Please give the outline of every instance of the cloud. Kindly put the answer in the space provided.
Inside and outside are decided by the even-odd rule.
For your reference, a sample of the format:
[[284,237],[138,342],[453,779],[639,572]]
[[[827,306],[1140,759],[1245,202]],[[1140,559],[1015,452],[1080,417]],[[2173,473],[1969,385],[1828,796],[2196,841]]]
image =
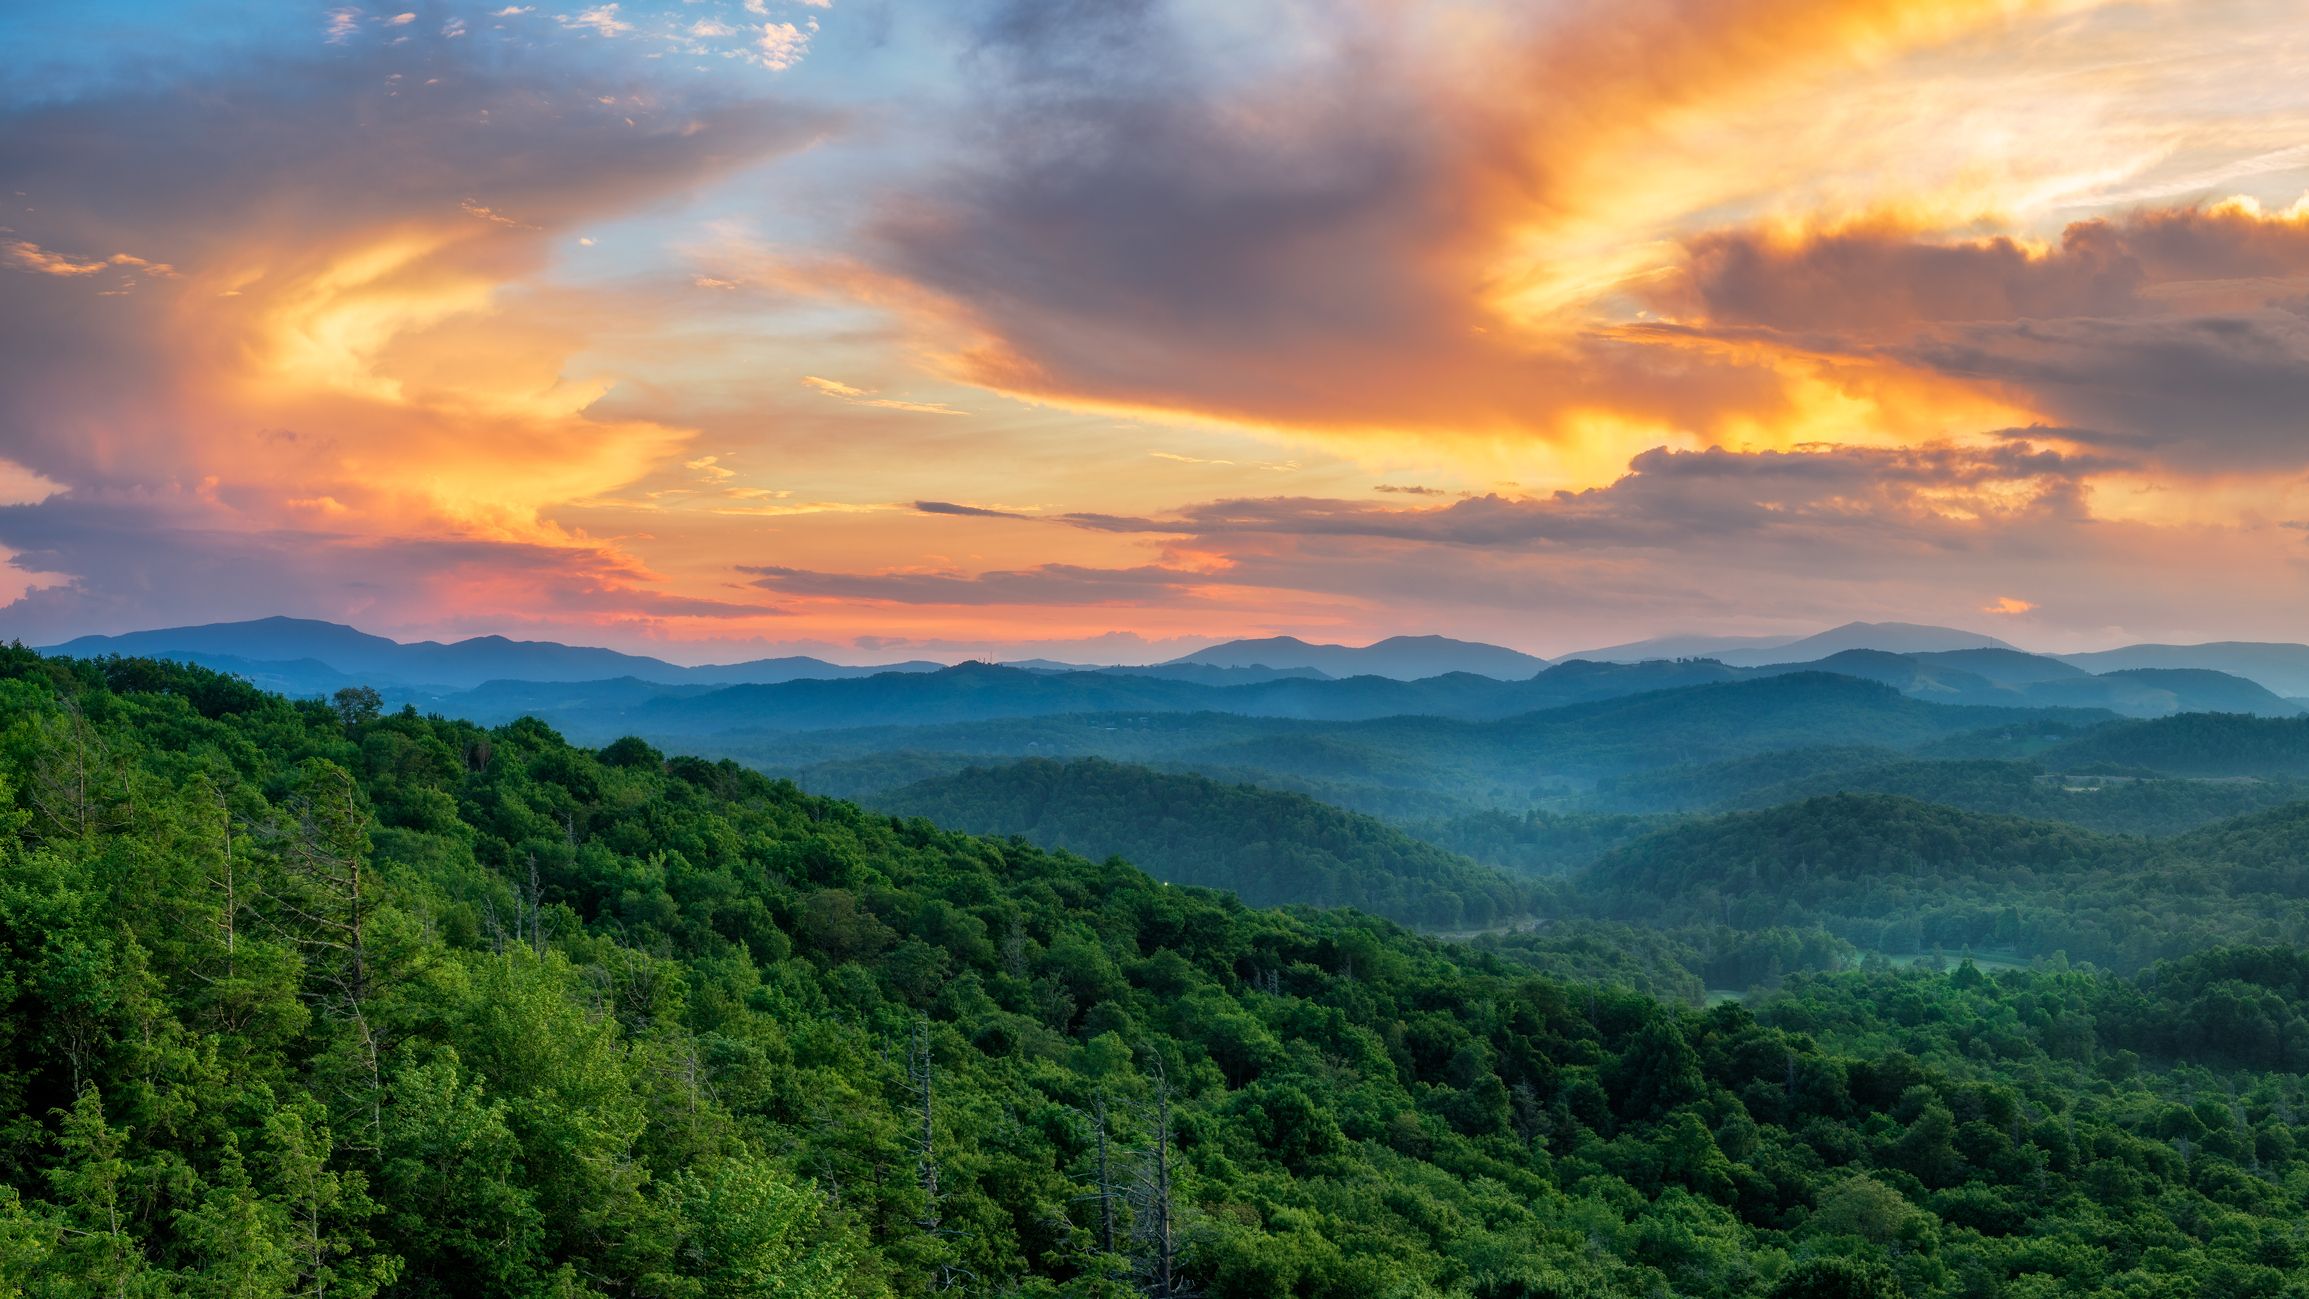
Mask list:
[[1154,555],[1146,562],[831,572],[794,566],[757,572],[761,587],[792,603],[851,600],[955,612],[1005,609],[1050,618],[1135,603],[1149,611],[1201,611],[1234,625],[1284,630],[1347,626],[1378,633],[1429,621],[1468,635],[1568,649],[1619,632],[1698,626],[1747,631],[1800,630],[1852,617],[1958,623],[1984,610],[1980,589],[2060,590],[2058,624],[2021,597],[1999,596],[1985,611],[2029,619],[2036,636],[2085,627],[2099,641],[2114,627],[2199,628],[2282,630],[2272,592],[2309,596],[2309,562],[2273,527],[2116,521],[2089,510],[2094,479],[2127,468],[2119,457],[2052,450],[2016,441],[1994,446],[1820,447],[1791,452],[1647,451],[1608,487],[1525,496],[1486,495],[1433,505],[1301,496],[1218,500],[1142,517],[1079,511],[1048,516],[1050,524],[1143,543]]
[[[1965,34],[2064,6],[1992,2],[1918,6],[1838,0],[1694,0],[1443,19],[1377,1],[1338,5],[1335,23],[1283,28],[1264,57],[1206,39],[1187,5],[997,3],[978,29],[985,82],[1001,85],[944,183],[894,201],[872,231],[872,264],[930,299],[910,314],[955,376],[990,388],[1083,407],[1178,413],[1328,433],[1574,442],[1606,425],[1720,441],[1802,421],[1805,404],[1863,395],[1864,386],[1786,351],[1689,346],[1683,338],[1610,329],[1610,299],[1673,267],[1672,244],[1643,230],[1689,210],[1669,205],[1642,215],[1644,174],[1624,163],[1715,101],[1748,102],[1780,79],[1865,68]],[[1702,206],[1748,192],[1721,162],[1662,179],[1694,187],[1675,199]],[[1886,422],[1931,427],[1938,412],[1917,411],[1922,379],[1881,404]]]
[[556,19],[564,28],[590,31],[603,37],[615,37],[634,31],[634,25],[619,16],[620,4],[607,3],[583,10],[575,16],[557,15]]
[[783,72],[799,65],[807,54],[811,35],[790,22],[763,23],[756,43],[757,59],[761,66],[773,72]]
[[1955,377],[2008,387],[2063,423],[2074,425],[2073,440],[2152,455],[2167,471],[2188,474],[2278,470],[2299,472],[2309,460],[2302,438],[2304,410],[2309,410],[2309,313],[2287,306],[2217,316],[2106,320],[2084,319],[1969,326],[1917,342],[1904,352],[1913,362]]
[[942,606],[1122,605],[1139,606],[1178,603],[1195,599],[1197,589],[1224,580],[1220,575],[1158,566],[1106,569],[1051,563],[1024,570],[974,573],[944,572],[831,573],[774,566],[740,566],[761,588],[789,598]]
[[846,399],[859,399],[870,395],[867,390],[840,381],[813,375],[807,375],[802,378],[802,383],[828,395]]
[[[616,620],[704,619],[726,621],[780,615],[774,602],[689,598],[665,592],[655,574],[608,547],[525,544],[476,537],[377,536],[363,531],[322,528],[251,528],[186,493],[135,492],[57,496],[38,504],[0,507],[0,529],[19,569],[74,574],[57,585],[33,591],[0,612],[6,635],[40,645],[87,632],[255,618],[286,611],[371,625],[435,628],[477,613],[501,631],[511,621],[568,626]],[[241,574],[244,580],[219,582],[219,573]]]
[[[323,63],[287,60],[242,69],[192,96],[164,83],[14,106],[0,116],[0,170],[47,199],[13,220],[0,281],[0,443],[10,460],[63,490],[0,521],[0,548],[71,581],[34,597],[49,620],[76,606],[98,617],[167,594],[129,550],[51,520],[106,503],[123,535],[213,556],[250,591],[266,591],[274,567],[306,568],[294,546],[263,543],[265,535],[346,537],[321,549],[355,565],[364,545],[390,550],[412,535],[519,554],[615,550],[555,522],[553,512],[685,460],[691,431],[606,405],[614,381],[575,362],[601,334],[654,327],[638,301],[566,290],[540,299],[529,287],[570,232],[803,143],[822,129],[822,117],[783,104],[655,94],[648,105],[604,112],[548,58],[418,32],[408,47],[354,46]],[[633,565],[626,580],[593,588],[666,608]],[[88,287],[116,272],[141,284],[135,300],[97,298]],[[131,526],[136,501],[169,502],[170,525]],[[397,92],[413,66],[436,74],[423,95]],[[78,254],[93,232],[134,253]],[[316,610],[345,604],[315,588]]]
[[1655,287],[1654,302],[1690,323],[1661,330],[1747,343],[1766,338],[1819,355],[1902,367],[1994,394],[2045,421],[2070,426],[2070,440],[2152,454],[2166,472],[2188,475],[2309,466],[2298,415],[2309,389],[2309,201],[2274,212],[2246,199],[2131,212],[2068,224],[2057,242],[2036,248],[2011,237],[1946,241],[1886,224],[1791,235],[1762,230],[1715,231],[1691,239],[1685,274]]
[[114,267],[132,269],[150,277],[173,278],[176,274],[174,267],[127,253],[115,253],[108,256],[85,258],[53,252],[27,240],[15,239],[0,239],[0,249],[5,249],[9,261],[19,268],[41,274],[70,277],[91,276]]
[[1402,507],[1371,502],[1304,497],[1243,498],[1193,506],[1168,516],[1140,517],[1078,512],[1055,516],[1063,522],[1095,531],[1191,537],[1208,546],[1260,533],[1386,539],[1456,546],[1534,549],[1612,546],[1687,552],[1728,542],[1771,545],[1795,553],[1820,545],[1850,545],[1865,535],[1864,547],[1972,548],[2003,526],[2034,519],[2082,519],[2081,486],[2088,475],[2121,467],[2127,462],[2107,456],[2067,454],[2017,442],[1984,448],[1943,445],[1896,449],[1845,447],[1742,453],[1717,448],[1686,453],[1657,448],[1634,457],[1625,476],[1605,487],[1526,498],[1487,494],[1440,506]]
[[803,377],[802,383],[826,395],[867,407],[908,412],[944,415],[966,415],[970,412],[957,409],[943,403],[926,403],[874,396],[873,390],[864,389],[836,380],[812,375]]
[[1782,240],[1748,230],[1713,232],[1690,241],[1690,267],[1679,287],[1687,287],[1703,319],[1718,324],[1751,324],[1796,331],[1881,329],[1927,322],[1998,320],[2116,314],[2135,310],[2147,272],[2119,232],[2104,221],[2070,225],[2057,249],[2039,254],[2007,236],[1949,245],[1920,241],[1909,232],[1893,229],[1842,230],[1814,239]]
[[[125,532],[337,608],[519,610],[525,581],[577,618],[733,623],[774,601],[815,636],[998,637],[1073,618],[1050,634],[1438,625],[1515,641],[1609,616],[1591,643],[1710,620],[1744,629],[1859,616],[1961,621],[1997,591],[2043,598],[2027,626],[2115,626],[2157,601],[2230,635],[2309,591],[2299,425],[2309,361],[2303,100],[2257,65],[2309,22],[2278,0],[2210,0],[2188,9],[2075,0],[1640,0],[1598,5],[971,0],[891,32],[885,6],[844,6],[860,30],[830,46],[812,4],[584,4],[452,39],[450,11],[343,8],[339,46],[290,33],[306,58],[204,51],[202,71],[58,88],[0,108],[0,454],[42,483],[0,531],[45,620],[178,605],[187,571],[145,564],[65,521],[111,509]],[[772,86],[857,107],[875,129],[838,134],[804,167],[748,170],[827,134],[834,116],[763,97]],[[304,552],[407,584],[407,599],[328,590]],[[492,588],[477,574],[490,546],[519,578]],[[730,553],[775,556],[778,570],[732,575]],[[841,76],[762,77],[810,58]],[[471,570],[428,585],[423,558]]]
[[969,505],[933,500],[920,500],[912,503],[912,508],[919,513],[951,516],[1022,519],[1036,517],[1018,511]]
[[1654,296],[1660,304],[1723,325],[1758,325],[1799,333],[1826,331],[1878,336],[1905,326],[2176,314],[2196,309],[2258,305],[2272,296],[2297,295],[2309,268],[2309,200],[2274,213],[2245,198],[2072,222],[2053,245],[2035,248],[2009,236],[1943,242],[1890,223],[1791,236],[1755,229],[1711,231],[1688,240],[1688,267]]

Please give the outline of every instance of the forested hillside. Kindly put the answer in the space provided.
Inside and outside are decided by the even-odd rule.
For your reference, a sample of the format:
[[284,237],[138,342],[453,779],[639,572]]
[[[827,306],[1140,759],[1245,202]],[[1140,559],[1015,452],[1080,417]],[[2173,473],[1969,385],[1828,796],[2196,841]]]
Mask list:
[[2132,981],[2086,972],[1856,974],[1798,979],[1754,1009],[1681,1010],[1639,993],[1542,977],[1515,956],[1436,944],[1355,912],[1281,913],[1015,842],[992,842],[812,797],[733,765],[666,756],[634,740],[588,752],[527,721],[494,729],[376,712],[362,695],[296,705],[203,670],[136,661],[68,662],[0,655],[0,1292],[45,1296],[768,1296],[1205,1294],[1231,1299],[1968,1296],[2296,1295],[2309,1257],[2302,1056],[2309,985],[2293,953],[2221,950]]
[[1832,793],[1886,793],[1986,813],[2060,822],[2114,834],[2172,835],[2213,822],[2309,798],[2309,782],[2294,778],[2196,779],[2054,772],[2038,762],[1976,760],[1889,762],[1818,773],[1745,791],[1726,802],[1732,806],[1761,808]]
[[983,765],[998,759],[1100,757],[1163,769],[1252,775],[1268,787],[1330,792],[1359,809],[1396,819],[1430,820],[1493,807],[1519,814],[1548,800],[1585,799],[1601,785],[1675,767],[1703,768],[1805,747],[1877,749],[1889,758],[1955,742],[1971,749],[2038,750],[2115,720],[2102,712],[1944,705],[1908,698],[1886,685],[1822,673],[1800,672],[1753,680],[1627,695],[1487,721],[1412,715],[1343,722],[1313,722],[1218,713],[1105,713],[996,719],[960,724],[862,727],[758,740],[726,737],[711,743],[712,751],[753,765],[790,772],[846,772],[902,753],[965,756]]
[[2065,769],[2089,771],[2104,768],[2158,774],[2205,777],[2309,776],[2309,718],[2265,718],[2236,714],[2194,713],[2097,729],[2049,751],[2046,760]]
[[1253,905],[1350,906],[1421,927],[1447,929],[1482,927],[1530,915],[1539,904],[1539,892],[1526,883],[1363,816],[1298,795],[1092,759],[1063,763],[1038,759],[994,768],[975,768],[872,796],[872,806],[976,833],[1011,836],[1097,858],[1121,856],[1168,882],[1228,889]]
[[2132,969],[2229,941],[2309,943],[2309,868],[2299,865],[2304,810],[2297,805],[2217,824],[2168,841],[2101,834],[2054,822],[1969,812],[1896,796],[1847,793],[1694,822],[1635,841],[1603,857],[1567,894],[1602,917],[1656,926],[1721,925],[1750,930],[1817,925],[1862,948],[1901,956],[1979,950],[2024,957],[2062,955]]
[[1420,839],[1486,863],[1542,875],[1561,874],[1589,865],[1606,852],[1661,828],[1674,818],[1617,814],[1551,813],[1534,809],[1519,816],[1493,809],[1444,819],[1406,822],[1407,832]]

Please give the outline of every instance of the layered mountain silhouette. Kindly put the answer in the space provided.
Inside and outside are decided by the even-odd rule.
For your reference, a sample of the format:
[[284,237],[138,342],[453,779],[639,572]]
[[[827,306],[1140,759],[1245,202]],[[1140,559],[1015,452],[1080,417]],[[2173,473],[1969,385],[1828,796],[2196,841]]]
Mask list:
[[1813,661],[1847,650],[1863,649],[1899,653],[1929,653],[1987,648],[2013,650],[2007,642],[1979,633],[1937,626],[1896,622],[1853,622],[1808,636],[1732,636],[1676,635],[1583,651],[1564,658],[1632,663],[1661,658],[1713,658],[1737,667]]
[[[1233,641],[1152,667],[1091,667],[1040,660],[1019,665],[902,663],[858,668],[800,656],[696,667],[602,648],[484,636],[461,641],[404,643],[321,620],[272,619],[79,638],[50,651],[74,656],[143,655],[198,662],[292,694],[325,694],[349,684],[373,684],[398,702],[486,722],[532,713],[586,734],[622,728],[648,733],[689,734],[922,725],[1086,713],[1213,713],[1324,722],[1407,716],[1492,720],[1597,700],[1803,672],[1827,673],[1880,683],[1921,701],[2006,708],[2089,709],[2138,719],[2211,712],[2282,718],[2304,713],[2284,686],[2309,692],[2309,647],[2278,645],[2140,646],[2090,655],[2036,656],[1975,632],[1902,623],[1853,623],[1783,645],[1633,661],[1545,660],[1507,648],[1435,636],[1397,637],[1361,647],[1317,644],[1289,637]],[[2270,677],[2270,683],[2202,663],[2226,663]]]
[[256,620],[78,638],[46,649],[48,653],[76,657],[115,655],[169,658],[250,676],[259,684],[293,693],[322,693],[353,681],[380,687],[468,689],[494,681],[583,682],[628,678],[659,684],[725,685],[929,670],[941,665],[919,661],[859,669],[807,657],[771,658],[736,664],[688,667],[652,657],[546,641],[518,641],[494,634],[453,642],[399,642],[326,621],[275,616]]
[[2104,651],[2060,655],[2061,660],[2092,672],[2137,669],[2210,669],[2253,680],[2281,695],[2298,698],[2309,697],[2309,646],[2286,643],[2219,642],[2196,645],[2142,644]]
[[1460,672],[1506,680],[1526,679],[1549,665],[1545,659],[1502,647],[1431,635],[1393,637],[1362,647],[1311,643],[1289,636],[1229,641],[1172,660],[1172,665],[1200,665],[1232,668],[1313,669],[1332,677],[1377,676],[1403,680],[1416,680]]

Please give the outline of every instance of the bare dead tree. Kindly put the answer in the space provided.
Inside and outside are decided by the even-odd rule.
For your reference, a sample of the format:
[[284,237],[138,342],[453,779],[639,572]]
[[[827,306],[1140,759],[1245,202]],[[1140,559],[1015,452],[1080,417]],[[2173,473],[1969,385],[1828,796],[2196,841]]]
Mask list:
[[683,1031],[675,1041],[669,1071],[674,1084],[684,1099],[686,1116],[695,1125],[702,1102],[711,1096],[712,1090],[707,1068],[695,1036]]
[[1176,1201],[1175,1131],[1166,1074],[1158,1056],[1154,1066],[1153,1101],[1148,1114],[1148,1146],[1136,1170],[1129,1193],[1134,1229],[1140,1248],[1139,1264],[1146,1293],[1152,1299],[1180,1299],[1192,1292],[1176,1271],[1183,1236]]
[[77,698],[64,698],[61,717],[40,727],[41,746],[26,794],[49,825],[52,837],[83,843],[106,822],[99,785],[106,755],[102,737],[89,722]]
[[225,977],[229,979],[235,974],[240,920],[248,904],[248,881],[236,856],[235,819],[223,788],[204,778],[203,783],[218,815],[218,854],[216,867],[209,872],[209,884],[217,899],[216,926],[217,938],[225,953]]
[[927,1232],[936,1233],[941,1225],[939,1179],[934,1126],[935,1069],[927,1017],[918,1017],[909,1038],[907,1068],[909,1087],[916,1100],[919,1126],[915,1144],[919,1182],[924,1198],[923,1213],[917,1224]]
[[367,1013],[372,989],[371,916],[375,901],[366,861],[370,849],[367,824],[351,774],[332,763],[316,763],[287,807],[294,821],[269,827],[282,846],[283,878],[273,897],[287,934],[307,951],[316,986],[315,999],[325,1014],[345,1027],[358,1079],[354,1100],[363,1111],[371,1149],[382,1133],[382,1045]]
[[1023,979],[1027,972],[1026,949],[1026,935],[1022,922],[1013,916],[1004,929],[1000,944],[1000,956],[1004,971],[1012,977]]
[[497,912],[496,902],[494,896],[484,896],[481,905],[483,926],[490,937],[492,954],[498,956],[503,956],[506,948],[506,932]]
[[1100,1216],[1100,1248],[1102,1253],[1113,1255],[1116,1248],[1116,1190],[1110,1163],[1110,1123],[1104,1088],[1094,1093],[1093,1114],[1096,1149],[1097,1193]]
[[534,851],[527,858],[528,873],[526,887],[521,897],[523,927],[535,955],[542,961],[546,950],[546,935],[542,904],[542,888],[541,875]]
[[[943,1223],[939,1160],[935,1131],[936,1082],[930,1026],[927,1016],[918,1016],[909,1035],[907,1058],[908,1083],[917,1111],[918,1131],[914,1141],[918,1183],[923,1196],[923,1211],[916,1224],[926,1235],[942,1239],[954,1235]],[[959,1288],[974,1279],[972,1273],[942,1252],[934,1271],[933,1289],[944,1291]]]
[[289,803],[296,822],[282,833],[284,862],[295,887],[284,889],[275,901],[301,925],[296,940],[318,953],[323,976],[352,1001],[366,1001],[369,992],[370,962],[368,926],[373,902],[365,876],[367,849],[366,819],[358,805],[351,775],[330,763]]

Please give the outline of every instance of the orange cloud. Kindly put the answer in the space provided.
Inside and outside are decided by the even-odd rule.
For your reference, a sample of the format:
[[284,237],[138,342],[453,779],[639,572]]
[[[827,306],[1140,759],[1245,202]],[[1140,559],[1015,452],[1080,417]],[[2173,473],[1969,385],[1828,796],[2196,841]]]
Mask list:
[[[1641,0],[1584,7],[1343,0],[1309,23],[1298,6],[1245,6],[1221,41],[1182,4],[977,6],[923,32],[922,57],[947,48],[971,112],[876,103],[882,131],[833,140],[830,163],[700,190],[823,129],[824,115],[760,101],[763,21],[672,24],[591,1],[474,57],[442,26],[341,10],[329,65],[220,79],[215,94],[121,93],[7,109],[0,144],[31,193],[1,240],[0,403],[8,452],[55,492],[0,512],[0,547],[70,582],[35,609],[194,590],[200,567],[259,575],[229,594],[727,631],[751,617],[891,637],[1003,636],[1025,616],[1063,631],[1388,626],[1406,609],[1467,610],[1509,633],[1534,609],[1616,600],[1622,618],[1772,618],[1972,615],[1988,589],[2062,589],[2061,614],[2116,623],[2107,554],[2193,601],[2179,565],[2219,556],[2226,586],[2298,590],[2299,411],[2309,407],[2309,208],[2289,205],[2303,114],[2218,29],[2309,33],[2309,19],[2273,0],[2209,0],[2202,10],[2071,0]],[[670,90],[603,72],[712,39],[757,59],[718,91]],[[581,43],[583,59],[549,63],[530,41]],[[809,58],[856,57],[829,38]]]
[[[247,80],[156,116],[137,100],[62,101],[13,120],[22,174],[63,197],[41,205],[41,227],[0,248],[27,276],[0,278],[11,326],[0,326],[0,421],[13,455],[65,493],[13,520],[5,545],[97,587],[106,581],[44,536],[66,509],[145,498],[170,502],[149,524],[199,551],[241,550],[276,532],[338,556],[425,540],[508,547],[507,577],[488,577],[477,550],[458,563],[457,598],[498,600],[497,587],[559,572],[546,586],[663,607],[659,576],[611,540],[589,537],[554,520],[557,507],[606,494],[691,457],[692,429],[606,408],[616,379],[574,365],[602,334],[639,327],[632,298],[595,303],[573,292],[542,299],[529,288],[571,231],[807,139],[809,115],[764,105],[592,107],[589,98],[506,69],[464,69],[436,50],[439,83],[422,103],[398,99],[387,70],[402,56],[383,49],[343,56],[362,67]],[[104,228],[167,256],[73,257],[51,251],[73,227]],[[99,308],[69,288],[110,267],[150,280],[138,303]],[[684,607],[707,617],[769,605],[697,599]],[[88,565],[125,562],[123,554],[87,550]],[[423,590],[443,596],[446,578],[426,578]]]
[[173,267],[128,253],[116,253],[106,257],[83,259],[51,251],[27,240],[15,239],[0,242],[6,249],[10,260],[21,268],[42,274],[70,277],[93,275],[113,267],[130,268],[155,278],[173,278],[176,273]]
[[899,399],[878,397],[870,390],[819,376],[810,375],[802,377],[802,384],[827,395],[868,407],[917,413],[948,415],[965,415],[969,413],[944,404],[908,401]]
[[972,184],[895,207],[878,229],[877,284],[861,294],[905,311],[951,378],[1073,408],[1489,448],[1521,478],[1598,482],[1642,445],[1793,445],[1825,435],[1864,441],[1951,434],[1963,420],[2024,421],[2033,411],[1921,370],[1888,379],[1852,357],[1832,365],[1766,340],[1735,350],[1636,326],[1632,296],[1678,268],[1677,222],[1752,194],[1751,157],[1688,156],[1683,144],[1695,119],[1752,113],[1798,85],[1865,77],[1918,50],[2087,5],[2001,0],[1923,6],[1880,0],[1647,0],[1568,16],[1358,5],[1334,45],[1306,64],[1188,97],[1172,85],[1058,97],[1065,130],[1042,119],[1053,101],[1033,86],[1063,50],[1026,46],[1012,52],[1028,89],[997,122],[998,151]]

